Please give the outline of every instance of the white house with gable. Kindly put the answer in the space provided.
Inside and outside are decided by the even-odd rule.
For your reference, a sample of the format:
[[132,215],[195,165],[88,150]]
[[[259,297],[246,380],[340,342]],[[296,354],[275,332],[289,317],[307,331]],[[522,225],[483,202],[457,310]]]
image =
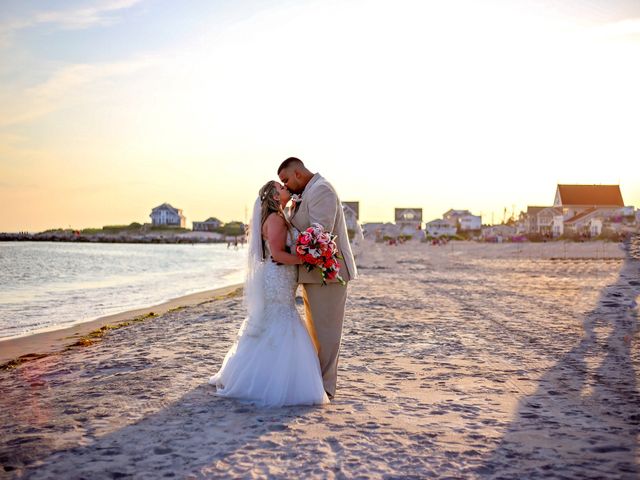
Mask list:
[[482,217],[474,215],[468,210],[459,210],[451,209],[443,214],[443,219],[454,225],[461,231],[479,231],[482,227]]
[[448,220],[436,219],[425,224],[426,234],[432,237],[451,236],[455,236],[457,232],[457,227],[455,224],[451,224]]
[[182,210],[174,207],[167,203],[163,203],[163,204],[152,209],[150,216],[152,221],[152,226],[167,226],[184,228],[186,223],[186,217],[182,214]]
[[422,227],[422,208],[395,208],[395,223],[400,231],[400,235],[417,235]]
[[194,221],[191,228],[195,231],[207,231],[214,232],[222,226],[222,222],[218,219],[214,217],[211,217],[206,220],[202,222],[198,221]]

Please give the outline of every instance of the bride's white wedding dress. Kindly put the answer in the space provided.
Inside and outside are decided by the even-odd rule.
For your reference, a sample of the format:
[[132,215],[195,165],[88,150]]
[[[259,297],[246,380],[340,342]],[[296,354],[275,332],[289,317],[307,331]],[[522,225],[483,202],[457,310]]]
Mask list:
[[329,403],[328,398],[324,390],[319,360],[311,339],[295,306],[295,294],[297,286],[297,266],[279,265],[269,260],[270,253],[266,244],[266,260],[259,269],[256,280],[262,282],[260,292],[262,297],[258,311],[251,312],[241,326],[236,341],[227,354],[219,371],[208,381],[217,387],[217,395],[248,400],[260,406],[275,407],[290,405],[308,405]]

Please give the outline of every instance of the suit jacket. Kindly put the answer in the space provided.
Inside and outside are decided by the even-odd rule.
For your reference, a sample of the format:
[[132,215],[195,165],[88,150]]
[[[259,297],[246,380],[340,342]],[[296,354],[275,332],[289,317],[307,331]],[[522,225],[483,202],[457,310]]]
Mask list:
[[[349,241],[347,228],[341,203],[335,190],[331,184],[320,175],[316,173],[308,183],[302,194],[302,199],[298,207],[292,214],[290,220],[291,224],[301,232],[314,223],[320,223],[326,231],[337,235],[336,242],[339,252],[344,259],[339,260],[340,268],[339,275],[346,281],[357,279],[357,270]],[[298,283],[322,283],[322,277],[318,269],[308,272],[305,266],[298,266]]]

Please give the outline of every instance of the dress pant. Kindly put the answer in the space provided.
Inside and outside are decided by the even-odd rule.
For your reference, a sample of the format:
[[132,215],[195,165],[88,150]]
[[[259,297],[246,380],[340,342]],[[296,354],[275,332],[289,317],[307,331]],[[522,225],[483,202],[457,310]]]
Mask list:
[[335,396],[337,377],[337,371],[347,293],[347,286],[336,283],[324,284],[308,284],[302,284],[305,309],[306,313],[305,320],[309,333],[318,352],[325,391],[331,396]]

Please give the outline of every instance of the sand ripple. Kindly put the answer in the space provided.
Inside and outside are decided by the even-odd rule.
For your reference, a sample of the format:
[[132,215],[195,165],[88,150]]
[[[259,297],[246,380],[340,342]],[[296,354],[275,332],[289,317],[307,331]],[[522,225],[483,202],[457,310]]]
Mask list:
[[361,261],[362,279],[351,284],[336,401],[326,407],[267,410],[216,397],[205,380],[217,369],[245,314],[240,298],[231,298],[178,311],[110,333],[100,344],[29,362],[0,374],[1,463],[8,478],[265,478],[640,478],[640,404],[637,300],[640,294],[640,241],[621,249],[617,244],[577,245],[503,245],[456,244],[445,247],[411,244],[394,247],[370,245]]

